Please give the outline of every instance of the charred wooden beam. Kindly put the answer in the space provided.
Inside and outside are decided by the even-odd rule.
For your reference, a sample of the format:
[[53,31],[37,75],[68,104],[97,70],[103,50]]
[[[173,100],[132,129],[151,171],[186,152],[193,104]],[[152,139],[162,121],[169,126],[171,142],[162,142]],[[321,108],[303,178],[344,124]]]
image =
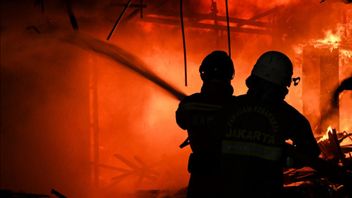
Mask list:
[[139,13],[140,13],[140,11],[137,7],[137,9],[134,9],[129,15],[125,17],[125,21],[128,21],[132,19]]
[[0,197],[7,198],[50,198],[50,196],[49,195],[41,194],[28,193],[22,192],[14,192],[10,190],[0,189]]
[[184,26],[184,22],[183,5],[183,0],[180,0],[180,15],[181,29],[183,45],[184,64],[184,72],[185,76],[184,77],[185,81],[185,85],[186,87],[188,83],[187,82],[187,59],[186,46],[185,31]]
[[112,29],[107,38],[108,41],[111,37],[117,26],[121,20],[124,14],[126,13],[127,9],[131,4],[131,1],[133,0],[129,0],[120,14],[115,23]]
[[[189,22],[188,25],[188,27],[194,28],[207,29],[222,30],[226,31],[227,30],[227,26],[226,25],[216,24],[209,24],[197,22]],[[256,28],[251,28],[235,27],[231,26],[230,29],[230,31],[247,33],[260,34],[271,34],[271,29],[267,28],[260,28],[262,29]],[[152,17],[144,17],[144,21],[149,22],[164,24],[171,25],[179,25],[179,21],[177,21],[173,19],[163,19]]]
[[[207,14],[197,14],[195,15],[185,14],[184,17],[187,21],[194,21],[213,20],[217,20],[215,21],[226,23],[227,19],[226,20],[226,16],[215,16]],[[229,17],[230,24],[231,23],[239,23],[243,25],[257,26],[260,27],[270,27],[272,26],[271,23],[267,22],[263,22],[250,19],[243,19],[231,17]],[[164,15],[152,14],[152,13],[148,15],[147,14],[146,18],[149,17],[163,19],[173,19],[177,20],[178,16],[173,15],[175,14],[162,14]]]
[[72,5],[72,1],[70,0],[66,0],[67,13],[69,17],[71,25],[73,29],[73,30],[77,30],[79,29],[77,20],[73,11]]
[[[142,2],[140,3],[131,3],[129,7],[132,8],[146,8],[147,6],[147,4],[145,4]],[[110,6],[117,6],[124,7],[127,5],[124,3],[111,3]]]
[[51,190],[51,194],[52,194],[59,198],[67,198],[67,197],[58,191],[54,189]]
[[[278,10],[278,7],[274,7],[276,8],[273,8],[269,10],[254,16],[247,20],[254,21],[261,18],[265,17],[274,13]],[[239,22],[237,26],[241,26],[245,25],[244,23],[240,22]]]

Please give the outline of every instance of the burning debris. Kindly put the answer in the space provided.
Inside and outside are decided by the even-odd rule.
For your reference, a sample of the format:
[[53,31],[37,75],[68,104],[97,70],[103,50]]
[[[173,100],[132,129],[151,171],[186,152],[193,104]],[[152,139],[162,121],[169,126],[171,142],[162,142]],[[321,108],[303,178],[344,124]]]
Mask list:
[[352,133],[344,132],[337,132],[336,129],[329,127],[325,135],[317,139],[319,147],[322,151],[321,156],[322,161],[317,161],[312,164],[313,169],[309,167],[297,168],[289,168],[284,172],[285,178],[285,189],[294,197],[350,197],[351,193],[349,188],[352,184],[352,159],[351,155],[352,151],[352,143],[350,140],[349,144],[340,144],[346,139],[351,140]]
[[348,160],[352,160],[351,155],[352,149],[352,142],[350,142],[351,144],[346,144],[342,146],[341,143],[348,137],[350,141],[351,139],[352,133],[346,132],[337,132],[337,130],[330,127],[329,127],[324,135],[318,140],[318,144],[320,147],[322,154],[322,158],[326,160],[332,161],[336,163],[344,164],[346,163],[351,164],[352,161],[350,162],[346,162],[347,158],[351,158],[351,159]]

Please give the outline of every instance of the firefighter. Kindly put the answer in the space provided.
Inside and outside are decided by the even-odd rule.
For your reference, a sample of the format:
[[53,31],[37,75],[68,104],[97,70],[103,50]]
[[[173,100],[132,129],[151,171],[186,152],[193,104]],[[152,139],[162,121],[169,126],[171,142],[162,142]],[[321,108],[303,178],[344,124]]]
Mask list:
[[320,151],[311,129],[310,125],[306,118],[294,108],[284,101],[292,81],[293,67],[292,63],[286,55],[277,51],[268,51],[260,56],[246,81],[248,89],[246,94],[237,97],[231,104],[226,114],[228,115],[223,136],[222,147],[222,174],[224,191],[225,197],[282,197],[283,183],[283,168],[286,157],[285,145],[285,141],[290,139],[293,143],[295,149],[311,159],[318,158]]
[[187,193],[187,198],[197,198],[218,197],[221,186],[219,181],[220,171],[221,139],[221,134],[220,127],[223,126],[218,118],[218,114],[222,111],[223,106],[231,100],[233,92],[233,88],[231,84],[234,74],[234,66],[230,57],[223,51],[213,51],[203,59],[199,69],[200,75],[203,82],[200,93],[196,93],[183,99],[180,103],[176,113],[176,119],[177,123],[182,129],[187,130],[188,135],[188,139],[192,152],[189,158],[188,166],[188,170],[190,174],[190,178]]

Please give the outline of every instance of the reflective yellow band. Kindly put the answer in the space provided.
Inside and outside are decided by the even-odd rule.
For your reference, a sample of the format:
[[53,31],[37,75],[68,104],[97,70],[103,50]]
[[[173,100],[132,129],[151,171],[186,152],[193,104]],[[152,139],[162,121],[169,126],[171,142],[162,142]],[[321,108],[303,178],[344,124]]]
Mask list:
[[263,145],[254,143],[238,141],[234,141],[224,140],[222,143],[222,153],[227,154],[232,154],[248,156],[256,157],[268,160],[276,161],[280,160],[283,154],[283,149],[279,147]]

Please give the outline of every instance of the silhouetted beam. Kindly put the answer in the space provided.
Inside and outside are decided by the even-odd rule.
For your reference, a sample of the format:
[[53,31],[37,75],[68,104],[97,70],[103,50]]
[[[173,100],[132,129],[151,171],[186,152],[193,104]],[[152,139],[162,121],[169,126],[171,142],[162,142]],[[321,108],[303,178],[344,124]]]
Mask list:
[[119,47],[97,39],[87,35],[79,34],[72,34],[62,38],[67,42],[86,50],[92,51],[96,53],[104,56],[113,60],[119,64],[125,67],[147,79],[166,91],[178,100],[182,100],[186,95],[180,91],[175,88],[167,82],[148,69],[144,62],[139,59],[138,57]]
[[263,17],[267,16],[276,12],[279,8],[280,7],[275,7],[271,9],[259,14],[254,16],[249,19],[251,20],[256,20]]
[[[247,20],[254,21],[261,18],[269,15],[272,14],[278,10],[278,7],[274,7],[276,8],[273,8],[260,14],[254,16]],[[245,25],[245,23],[239,22],[237,26],[239,27]]]
[[[194,14],[192,15],[188,14],[184,14],[185,22],[188,21],[193,21],[210,20],[214,20],[216,19],[217,21],[226,23],[226,16],[217,16],[215,17],[211,15],[207,14]],[[229,17],[229,21],[232,23],[240,23],[244,25],[248,25],[262,27],[270,27],[272,26],[271,23],[266,22],[256,21],[249,19],[241,19],[239,18]],[[167,19],[171,19],[178,20],[178,16],[177,16],[173,14],[163,13],[162,15],[154,14],[150,13],[150,14],[145,16],[145,18]]]
[[77,20],[74,14],[72,6],[72,1],[70,0],[66,0],[67,12],[68,15],[70,20],[71,25],[73,29],[74,31],[75,29],[75,31],[79,29]]
[[[244,25],[248,25],[262,27],[271,27],[271,24],[266,22],[262,22],[249,19],[243,19],[230,17],[229,19],[231,23],[239,23]],[[219,22],[220,21],[226,22],[226,16],[217,16],[216,18]],[[208,20],[206,19],[210,20],[215,18],[214,17],[211,16],[207,17],[202,17],[197,19],[205,20],[203,19]]]
[[[352,0],[341,0],[341,2],[343,2],[347,4],[352,3]],[[321,0],[320,3],[322,3],[328,0]]]
[[[227,26],[223,25],[208,24],[195,22],[188,22],[187,25],[188,27],[195,28],[207,29],[224,30],[226,31],[227,30]],[[230,27],[230,30],[236,32],[250,33],[257,34],[271,34],[271,31],[269,30],[262,29],[248,28],[234,27]],[[144,21],[148,22],[164,24],[171,25],[178,25],[179,23],[179,21],[175,21],[174,19],[160,19],[154,18],[144,17]]]
[[52,189],[51,192],[52,194],[59,198],[68,198],[66,196],[54,189]]
[[[142,4],[131,3],[129,7],[134,8],[146,8],[147,6],[147,5],[142,3]],[[112,3],[109,5],[114,6],[119,6],[123,7],[127,5],[124,3]]]
[[229,15],[228,4],[228,0],[225,0],[226,6],[226,21],[228,41],[228,52],[230,59],[231,57],[231,47],[230,28]]
[[30,193],[20,192],[14,192],[10,190],[2,189],[0,189],[0,197],[3,198],[50,198],[50,196],[49,195],[39,194]]
[[129,15],[125,17],[125,21],[128,21],[132,19],[139,13],[140,13],[140,9],[134,9]]
[[126,13],[127,9],[131,4],[131,1],[133,0],[130,0],[126,3],[128,4],[125,4],[124,8],[115,22],[113,27],[108,36],[107,39],[108,40],[110,39],[117,26],[121,20],[124,14]]
[[187,63],[186,42],[185,33],[184,22],[183,5],[183,0],[180,0],[180,9],[179,7],[180,13],[180,18],[181,28],[182,38],[183,48],[184,64],[184,75],[185,85],[186,87],[188,83],[187,78]]

